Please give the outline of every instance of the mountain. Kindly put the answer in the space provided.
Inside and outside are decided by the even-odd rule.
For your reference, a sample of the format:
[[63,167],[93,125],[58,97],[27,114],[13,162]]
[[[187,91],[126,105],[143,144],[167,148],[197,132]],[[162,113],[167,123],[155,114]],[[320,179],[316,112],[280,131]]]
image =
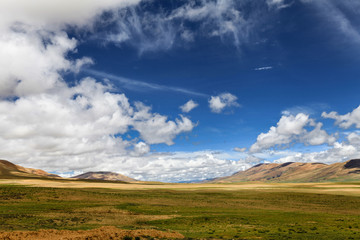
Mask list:
[[214,179],[212,183],[221,183],[242,182],[251,181],[274,182],[311,182],[334,181],[360,181],[360,159],[355,159],[345,162],[336,163],[329,165],[322,163],[311,163],[289,162],[281,164],[274,163],[258,164],[247,170],[238,172],[231,176]]
[[60,178],[60,176],[53,174],[49,173],[39,169],[27,168],[17,165],[5,160],[0,160],[0,179],[15,178]]
[[134,179],[121,174],[110,172],[88,172],[83,174],[81,174],[73,177],[71,178],[82,179],[103,180],[108,181],[116,181],[133,182],[138,181]]

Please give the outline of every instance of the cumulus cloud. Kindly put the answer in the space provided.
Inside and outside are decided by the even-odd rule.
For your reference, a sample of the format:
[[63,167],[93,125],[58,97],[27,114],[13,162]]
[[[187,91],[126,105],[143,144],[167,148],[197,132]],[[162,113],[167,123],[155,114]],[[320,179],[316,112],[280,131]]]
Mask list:
[[[337,139],[333,136],[329,135],[326,131],[321,129],[323,123],[316,123],[314,119],[309,118],[309,115],[302,113],[300,113],[295,116],[293,115],[282,116],[278,123],[276,127],[273,125],[267,133],[262,133],[257,137],[257,141],[250,147],[249,151],[253,153],[278,146],[287,147],[294,142],[301,142],[308,145],[312,145],[333,144]],[[314,127],[311,131],[306,130],[306,127]]]
[[[281,118],[276,127],[271,127],[270,132],[260,134],[256,143],[251,146],[250,152],[256,152],[255,155],[264,159],[275,159],[274,162],[321,162],[330,164],[337,162],[345,161],[356,158],[360,158],[360,135],[358,131],[346,132],[338,132],[334,136],[330,136],[326,131],[322,130],[323,124],[312,119],[307,114],[299,113],[296,116],[288,114]],[[322,113],[322,118],[327,118],[334,119],[340,128],[347,129],[354,125],[357,127],[359,106],[351,112],[340,116],[337,112]],[[281,151],[272,148],[276,145],[287,145],[294,142],[298,142],[313,146],[321,145],[327,142],[328,146],[322,146],[320,152],[318,149],[308,152],[295,152],[291,150]],[[335,139],[337,135],[346,135],[345,139],[341,141]],[[306,130],[310,127],[312,127],[311,131]]]
[[112,0],[98,1],[92,0],[88,1],[84,0],[76,1],[61,1],[57,0],[53,1],[37,0],[31,2],[23,0],[17,1],[3,0],[0,4],[0,65],[2,66],[0,70],[0,97],[25,96],[23,95],[41,93],[61,86],[65,84],[61,76],[61,72],[72,71],[77,72],[82,65],[88,64],[92,61],[88,58],[78,59],[74,62],[67,58],[68,53],[76,50],[77,40],[69,37],[65,31],[68,25],[75,27],[83,27],[93,23],[98,15],[104,11],[114,8],[129,6],[139,2],[135,0]]
[[183,132],[188,132],[192,130],[195,126],[189,118],[182,116],[174,121],[169,121],[166,116],[155,113],[150,113],[150,107],[146,106],[141,103],[136,104],[137,111],[134,115],[134,119],[133,128],[139,132],[142,139],[144,139],[147,143],[152,144],[165,143],[169,145],[174,144],[173,139],[179,134]]
[[189,112],[198,106],[198,103],[194,102],[193,100],[189,100],[189,101],[184,104],[185,105],[180,106],[180,108],[182,111],[183,112],[187,113]]
[[332,148],[325,150],[317,152],[305,153],[293,153],[288,156],[280,158],[273,162],[281,162],[279,163],[288,162],[320,162],[329,164],[344,161],[350,160],[351,159],[360,158],[360,135],[356,134],[357,133],[353,133],[348,136],[347,140],[340,142],[335,142]]
[[[78,40],[66,34],[67,27],[88,29],[104,11],[126,7],[139,2],[135,0],[75,1],[53,1],[37,0],[30,3],[26,1],[4,1],[0,2],[0,84],[0,131],[1,157],[26,166],[61,172],[81,171],[85,169],[121,171],[124,166],[140,168],[145,165],[142,159],[150,156],[150,144],[161,143],[171,145],[178,134],[192,130],[195,125],[189,118],[182,116],[173,120],[161,114],[152,112],[151,108],[141,103],[132,104],[124,94],[113,93],[111,85],[100,83],[91,78],[84,78],[69,87],[62,77],[67,72],[77,73],[85,65],[93,64],[93,60],[87,57],[69,60],[69,53],[76,52]],[[122,136],[130,131],[136,131],[140,136],[125,140]],[[140,165],[135,166],[126,161],[129,157]],[[149,163],[149,168],[155,167]]]
[[82,57],[84,58],[76,59],[72,67],[72,71],[75,73],[79,73],[82,69],[82,68],[87,67],[94,64],[94,63],[93,59],[92,59],[88,57]]
[[[0,65],[2,66],[0,70],[0,97],[19,96],[40,93],[47,90],[64,85],[64,83],[59,72],[69,70],[71,66],[71,62],[64,57],[68,52],[74,50],[76,44],[76,40],[68,38],[67,34],[63,32],[55,33],[38,33],[21,26],[21,30],[13,30],[0,33]],[[43,44],[46,39],[47,43]]]
[[212,112],[217,113],[221,113],[225,108],[230,107],[241,107],[239,106],[241,105],[236,102],[237,98],[235,95],[228,93],[223,93],[217,96],[211,96],[210,100],[209,101],[209,106]]
[[134,145],[134,150],[132,153],[131,151],[131,155],[136,156],[142,156],[150,152],[150,146],[147,144],[143,142],[140,142]]
[[335,124],[340,126],[342,128],[347,129],[355,125],[356,128],[360,128],[360,106],[359,106],[351,112],[343,115],[339,115],[338,113],[334,111],[329,113],[324,112],[322,113],[322,117],[326,118],[333,119],[335,120]]
[[[174,121],[168,120],[166,116],[150,112],[150,108],[139,103],[135,107],[131,105],[124,94],[115,94],[107,92],[108,87],[89,78],[83,80],[80,84],[70,88],[65,87],[58,90],[58,94],[50,94],[44,93],[22,97],[15,101],[0,101],[0,118],[2,122],[0,129],[2,148],[2,156],[12,159],[19,159],[17,152],[35,160],[38,153],[44,156],[60,156],[64,158],[76,158],[85,160],[87,153],[91,152],[95,155],[105,151],[109,154],[125,155],[131,152],[130,148],[133,143],[114,136],[124,134],[131,128],[139,132],[140,136],[146,143],[139,142],[134,145],[135,154],[146,154],[149,150],[147,144],[160,143],[172,144],[176,135],[187,131],[191,131],[194,126],[190,119],[183,117]],[[27,149],[19,152],[19,147]]]
[[154,153],[140,157],[130,157],[113,159],[113,161],[105,161],[100,163],[95,169],[103,169],[113,171],[115,170],[124,174],[140,180],[152,180],[168,182],[190,181],[210,179],[222,176],[228,176],[238,171],[247,169],[252,165],[245,161],[240,160],[238,161],[224,159],[219,152],[207,151],[199,151],[197,152],[183,152],[161,153]]
[[8,0],[2,0],[0,4],[0,29],[7,28],[18,22],[27,24],[31,26],[36,26],[40,28],[53,30],[56,28],[62,28],[68,25],[76,26],[80,27],[94,23],[93,22],[95,17],[97,17],[102,13],[109,10],[127,7],[139,3],[141,0],[104,0],[100,1],[94,0],[79,0],[75,1],[65,0],[55,0],[51,1],[43,0],[34,0],[30,2],[26,0],[20,0],[16,1]]

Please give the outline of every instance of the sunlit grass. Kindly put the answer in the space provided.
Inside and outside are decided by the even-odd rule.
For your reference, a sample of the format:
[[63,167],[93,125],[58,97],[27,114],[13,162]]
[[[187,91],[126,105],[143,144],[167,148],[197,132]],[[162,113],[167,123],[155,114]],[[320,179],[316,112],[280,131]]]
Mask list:
[[239,238],[248,239],[260,237],[264,239],[360,239],[360,197],[342,195],[298,192],[284,189],[244,189],[236,191],[214,190],[205,189],[201,190],[125,190],[103,189],[69,189],[15,186],[11,185],[0,185],[0,230],[4,231],[15,230],[60,229],[88,229],[107,225],[127,229],[148,228],[177,231],[189,238]]

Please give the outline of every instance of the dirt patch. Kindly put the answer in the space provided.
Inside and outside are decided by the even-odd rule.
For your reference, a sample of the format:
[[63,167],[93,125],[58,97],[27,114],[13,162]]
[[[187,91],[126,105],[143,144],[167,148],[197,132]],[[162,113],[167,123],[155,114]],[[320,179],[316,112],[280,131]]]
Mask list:
[[139,230],[124,230],[111,226],[107,226],[96,229],[72,231],[68,230],[54,230],[24,231],[4,232],[0,232],[0,240],[49,240],[47,239],[56,240],[99,240],[118,239],[122,239],[126,237],[145,239],[151,238],[166,239],[182,239],[185,237],[181,234],[176,232],[167,232],[149,229]]

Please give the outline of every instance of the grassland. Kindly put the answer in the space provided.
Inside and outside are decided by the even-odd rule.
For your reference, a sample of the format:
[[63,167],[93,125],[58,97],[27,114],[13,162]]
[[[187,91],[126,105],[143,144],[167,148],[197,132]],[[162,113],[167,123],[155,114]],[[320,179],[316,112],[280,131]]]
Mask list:
[[[91,183],[87,182],[81,183],[77,182],[72,185],[68,182],[38,180],[27,186],[10,184],[15,182],[1,180],[0,185],[0,231],[51,229],[64,229],[73,230],[97,228],[103,226],[115,226],[122,229],[143,229],[172,230],[180,233],[188,238],[217,239],[360,239],[360,184],[356,183],[346,184],[234,184],[213,185],[209,184],[176,184],[172,185],[160,184],[147,185],[141,184]],[[52,183],[54,187],[48,187]],[[16,180],[22,184],[26,183]]]

